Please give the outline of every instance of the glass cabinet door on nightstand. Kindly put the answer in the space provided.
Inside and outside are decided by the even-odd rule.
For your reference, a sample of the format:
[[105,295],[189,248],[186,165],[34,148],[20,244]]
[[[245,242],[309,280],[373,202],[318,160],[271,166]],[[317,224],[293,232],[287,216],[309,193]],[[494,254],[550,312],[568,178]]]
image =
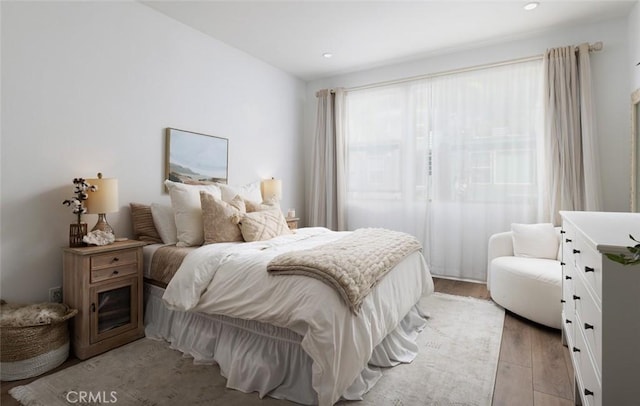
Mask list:
[[91,301],[89,310],[91,315],[90,318],[90,343],[92,344],[137,327],[138,322],[137,317],[138,313],[136,308],[138,301],[138,277],[129,277],[116,282],[101,284],[90,289],[90,295]]

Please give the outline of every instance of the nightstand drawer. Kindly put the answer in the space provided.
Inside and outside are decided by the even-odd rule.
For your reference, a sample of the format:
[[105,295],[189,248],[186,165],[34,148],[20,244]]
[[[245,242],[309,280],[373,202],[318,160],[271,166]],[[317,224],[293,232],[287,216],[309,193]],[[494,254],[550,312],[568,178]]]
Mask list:
[[97,255],[93,255],[91,258],[91,270],[113,267],[137,263],[137,251],[135,249],[131,250],[113,252]]
[[90,282],[94,283],[114,278],[116,278],[128,275],[135,275],[138,271],[138,266],[136,262],[131,264],[115,267],[110,267],[91,271],[91,278]]

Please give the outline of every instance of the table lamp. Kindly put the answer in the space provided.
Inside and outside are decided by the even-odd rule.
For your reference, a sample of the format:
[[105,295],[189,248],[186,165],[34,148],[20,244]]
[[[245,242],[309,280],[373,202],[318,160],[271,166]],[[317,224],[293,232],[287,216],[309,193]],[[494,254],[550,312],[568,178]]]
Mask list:
[[280,179],[270,178],[272,179],[262,180],[262,196],[264,201],[272,200],[274,199],[278,201],[282,198],[282,182]]
[[94,214],[98,214],[98,221],[91,231],[100,230],[116,235],[113,229],[108,223],[106,219],[106,213],[117,212],[119,208],[118,197],[118,180],[114,178],[103,178],[101,173],[97,173],[98,179],[87,179],[88,184],[97,186],[97,190],[91,194],[85,202],[87,209],[87,213]]

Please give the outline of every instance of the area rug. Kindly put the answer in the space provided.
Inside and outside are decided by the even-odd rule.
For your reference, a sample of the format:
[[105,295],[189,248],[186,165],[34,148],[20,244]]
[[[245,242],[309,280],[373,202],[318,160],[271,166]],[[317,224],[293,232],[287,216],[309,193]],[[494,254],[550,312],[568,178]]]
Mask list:
[[[491,405],[505,311],[490,301],[436,293],[424,299],[421,304],[430,316],[426,329],[418,336],[419,354],[412,363],[382,370],[383,376],[375,387],[361,401],[339,402],[344,405],[391,405],[395,406],[432,405],[465,405],[482,406]],[[210,365],[195,365],[191,358],[183,357],[180,352],[170,349],[168,343],[147,339],[141,339],[28,384],[14,388],[9,393],[25,406],[67,406],[71,404],[90,404],[145,405],[293,405],[293,403],[269,398],[259,399],[256,393],[248,394],[226,388],[218,368]]]

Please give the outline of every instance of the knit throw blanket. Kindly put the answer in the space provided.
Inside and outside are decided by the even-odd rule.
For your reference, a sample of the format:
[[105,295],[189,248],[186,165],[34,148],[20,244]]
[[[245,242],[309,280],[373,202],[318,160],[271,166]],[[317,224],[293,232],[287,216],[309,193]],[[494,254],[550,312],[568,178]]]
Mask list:
[[354,313],[358,314],[363,300],[371,291],[376,284],[397,264],[410,254],[423,248],[416,238],[408,234],[384,229],[367,228],[357,230],[345,237],[333,242],[311,249],[289,252],[278,256],[271,260],[267,267],[267,271],[275,275],[303,275],[318,279],[335,289]]

